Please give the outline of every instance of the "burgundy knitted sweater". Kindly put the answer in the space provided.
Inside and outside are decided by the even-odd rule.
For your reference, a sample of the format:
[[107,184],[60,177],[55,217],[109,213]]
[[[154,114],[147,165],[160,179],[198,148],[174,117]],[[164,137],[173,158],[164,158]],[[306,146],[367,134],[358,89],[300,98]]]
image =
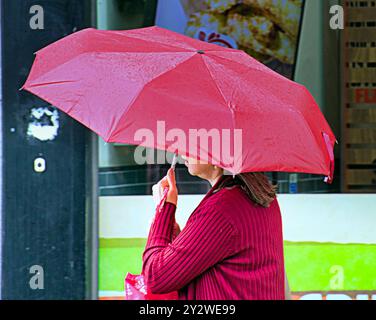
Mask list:
[[256,205],[239,186],[225,188],[214,193],[219,181],[211,189],[190,216],[185,226],[178,236],[173,236],[174,230],[176,205],[166,202],[161,211],[157,212],[151,227],[143,257],[143,273],[149,289],[152,293],[166,293],[177,290],[179,294],[179,299],[186,300],[233,300],[237,299],[248,300],[284,299],[284,268],[282,225],[280,209],[276,198],[267,209]]

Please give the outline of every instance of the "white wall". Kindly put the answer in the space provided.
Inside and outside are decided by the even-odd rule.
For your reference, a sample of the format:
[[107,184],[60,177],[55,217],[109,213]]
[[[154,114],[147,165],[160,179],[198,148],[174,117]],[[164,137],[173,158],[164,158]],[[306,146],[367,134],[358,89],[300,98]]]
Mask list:
[[[282,194],[278,196],[283,218],[284,230],[284,239],[288,241],[300,242],[307,241],[345,243],[359,243],[376,244],[376,195],[372,194],[298,194],[292,195]],[[154,204],[151,196],[119,196],[115,197],[100,197],[100,238],[146,238],[151,220],[154,214]],[[179,224],[183,226],[191,213],[204,195],[180,195],[176,218]]]

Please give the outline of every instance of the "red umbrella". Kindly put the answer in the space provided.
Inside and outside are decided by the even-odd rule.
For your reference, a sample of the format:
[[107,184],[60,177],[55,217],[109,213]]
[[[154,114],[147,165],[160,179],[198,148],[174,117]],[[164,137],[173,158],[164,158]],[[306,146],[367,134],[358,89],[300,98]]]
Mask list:
[[169,151],[208,161],[235,173],[253,171],[274,171],[301,172],[326,175],[328,183],[332,181],[334,166],[333,147],[336,139],[313,97],[305,87],[278,74],[242,51],[222,47],[197,40],[157,27],[123,31],[106,31],[87,29],[72,34],[38,51],[30,74],[23,88],[42,98],[74,118],[101,136],[105,141],[141,145]]

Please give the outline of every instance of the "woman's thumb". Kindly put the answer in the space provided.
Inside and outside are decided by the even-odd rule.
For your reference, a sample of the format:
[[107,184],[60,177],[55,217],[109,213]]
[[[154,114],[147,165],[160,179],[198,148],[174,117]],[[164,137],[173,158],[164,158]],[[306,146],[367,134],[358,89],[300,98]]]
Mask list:
[[174,188],[176,187],[175,173],[173,169],[171,167],[168,171],[167,175],[167,179],[169,184],[169,187]]

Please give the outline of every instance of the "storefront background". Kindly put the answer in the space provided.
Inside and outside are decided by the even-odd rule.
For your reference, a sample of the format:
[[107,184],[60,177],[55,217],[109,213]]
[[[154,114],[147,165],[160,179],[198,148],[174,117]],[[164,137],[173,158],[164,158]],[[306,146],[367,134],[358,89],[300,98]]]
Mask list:
[[[335,148],[336,168],[334,184],[329,186],[323,182],[323,177],[300,174],[294,177],[286,173],[269,176],[279,184],[279,200],[283,214],[286,269],[294,299],[376,299],[376,240],[373,229],[376,224],[375,194],[341,194],[340,146]],[[138,274],[141,270],[141,258],[154,209],[151,197],[151,186],[165,174],[167,166],[136,166],[133,160],[133,146],[107,144],[99,139],[100,225],[99,272],[99,294],[102,299],[124,298],[124,278],[127,272]],[[341,1],[331,0],[306,0],[296,61],[294,80],[305,85],[315,98],[337,137],[341,139],[341,106],[340,31],[329,29],[329,7]],[[177,0],[144,1],[130,11],[117,5],[122,1],[98,0],[98,27],[104,29],[123,29],[153,25],[155,20],[161,26],[166,27],[173,20],[157,11]],[[187,218],[209,187],[207,183],[189,176],[183,167],[177,166],[177,178],[180,195],[177,219],[183,227]],[[174,20],[171,29],[184,33],[186,29]],[[292,189],[291,181],[298,181]]]

